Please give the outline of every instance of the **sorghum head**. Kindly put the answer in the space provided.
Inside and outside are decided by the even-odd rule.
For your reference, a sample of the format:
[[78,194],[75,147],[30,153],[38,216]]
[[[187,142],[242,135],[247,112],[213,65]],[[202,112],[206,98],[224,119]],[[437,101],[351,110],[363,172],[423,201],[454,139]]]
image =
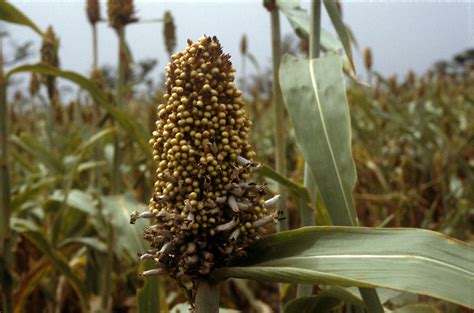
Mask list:
[[149,211],[132,215],[132,222],[139,217],[152,218],[152,225],[145,229],[145,239],[151,242],[152,249],[147,253],[155,261],[160,273],[165,272],[179,280],[188,279],[192,280],[209,275],[214,268],[225,265],[231,256],[243,253],[243,249],[257,238],[265,225],[276,221],[276,214],[268,211],[267,207],[272,204],[273,200],[265,202],[266,188],[252,181],[251,176],[255,154],[248,140],[251,123],[245,111],[241,93],[234,84],[234,69],[231,64],[229,55],[223,53],[217,37],[204,37],[193,44],[190,40],[186,49],[173,55],[171,63],[167,67],[166,92],[163,103],[158,106],[156,129],[151,140],[157,167],[154,193],[149,205]]

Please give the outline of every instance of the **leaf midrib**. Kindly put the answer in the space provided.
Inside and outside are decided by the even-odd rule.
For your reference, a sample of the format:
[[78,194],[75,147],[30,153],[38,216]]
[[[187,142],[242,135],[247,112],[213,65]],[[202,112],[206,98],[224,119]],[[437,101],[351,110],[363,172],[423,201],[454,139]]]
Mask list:
[[251,266],[261,267],[264,266],[270,266],[274,262],[276,263],[284,261],[293,261],[308,259],[409,259],[413,259],[430,262],[441,266],[450,268],[456,271],[472,276],[471,279],[474,279],[474,272],[465,269],[433,258],[423,256],[402,254],[380,255],[371,254],[357,255],[346,254],[344,255],[321,255],[290,257],[280,258],[274,261],[263,262]]
[[333,165],[335,169],[339,187],[342,193],[345,205],[346,210],[350,219],[352,225],[356,226],[356,222],[351,212],[347,197],[344,190],[341,177],[339,171],[335,158],[332,146],[329,137],[325,121],[324,116],[320,102],[318,91],[318,87],[314,73],[314,64],[316,61],[316,59],[309,59],[309,69],[311,81],[316,99],[316,104],[318,108],[320,119],[327,145],[331,156],[331,160]]

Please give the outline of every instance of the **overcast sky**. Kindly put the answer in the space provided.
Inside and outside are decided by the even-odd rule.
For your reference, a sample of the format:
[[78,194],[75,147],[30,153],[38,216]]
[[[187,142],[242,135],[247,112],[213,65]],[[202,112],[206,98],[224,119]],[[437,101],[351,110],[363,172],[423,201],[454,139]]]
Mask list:
[[[450,58],[456,53],[474,47],[473,2],[430,1],[343,1],[343,12],[346,23],[350,25],[361,48],[371,47],[374,54],[374,68],[385,75],[396,74],[400,77],[404,77],[409,69],[413,69],[418,73],[423,73],[437,60]],[[213,1],[135,1],[137,16],[144,19],[161,18],[165,10],[171,10],[177,26],[178,50],[185,46],[187,37],[196,40],[204,34],[218,36],[226,51],[233,56],[233,62],[239,70],[240,62],[239,45],[242,34],[247,34],[249,42],[249,49],[263,66],[271,64],[270,18],[268,13],[262,6],[262,1],[229,0]],[[41,29],[45,29],[49,24],[53,26],[61,41],[60,52],[61,68],[88,74],[91,64],[91,32],[85,13],[85,1],[22,1],[16,0],[11,2],[38,24]],[[160,62],[154,74],[157,78],[163,71],[167,58],[163,44],[162,24],[134,24],[127,28],[127,38],[135,59],[157,58]],[[99,64],[115,65],[117,57],[116,52],[117,42],[115,32],[107,25],[103,22],[99,26]],[[9,24],[6,28],[15,42],[20,43],[30,40],[34,41],[35,52],[40,47],[40,40],[31,30]],[[282,15],[282,35],[291,33],[290,25]],[[362,67],[360,53],[356,52],[356,65],[360,73],[364,72]],[[327,17],[323,15],[323,27],[333,32]],[[105,3],[102,3],[102,17],[106,16]],[[308,7],[308,2],[304,2],[303,6]]]

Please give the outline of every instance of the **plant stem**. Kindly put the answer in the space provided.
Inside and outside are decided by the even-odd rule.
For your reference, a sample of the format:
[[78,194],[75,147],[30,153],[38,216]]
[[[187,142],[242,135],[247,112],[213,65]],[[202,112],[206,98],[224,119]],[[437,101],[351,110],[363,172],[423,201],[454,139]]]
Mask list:
[[[116,105],[120,108],[122,108],[124,104],[125,75],[126,65],[127,59],[125,45],[125,27],[120,27],[117,31],[119,44],[118,65],[117,87],[116,92]],[[116,194],[119,192],[120,186],[121,175],[120,174],[120,165],[122,157],[120,149],[120,143],[119,139],[118,134],[115,134],[114,139],[114,150],[112,180],[112,193]]]
[[219,288],[219,284],[215,283],[206,280],[202,280],[198,282],[195,305],[195,313],[219,313],[219,301],[220,295]]
[[[304,185],[310,193],[313,204],[310,206],[306,203],[299,204],[300,218],[300,226],[313,226],[315,223],[314,210],[316,203],[317,191],[317,187],[309,167],[305,162],[304,173]],[[321,18],[321,0],[313,0],[311,4],[311,17],[309,45],[309,58],[311,59],[320,57],[320,40]],[[297,297],[301,297],[310,296],[312,293],[312,285],[298,284],[297,289]]]
[[97,33],[97,28],[96,24],[93,24],[92,27],[92,37],[93,55],[93,69],[96,69],[98,65],[98,52]]
[[106,221],[107,225],[107,247],[106,262],[104,270],[104,281],[102,295],[101,307],[104,312],[110,312],[110,297],[112,286],[112,275],[113,253],[113,230],[112,226],[110,222]]
[[10,180],[8,162],[8,123],[7,119],[8,115],[7,100],[7,82],[4,75],[3,48],[2,38],[0,36],[0,185],[0,204],[1,208],[0,213],[0,280],[2,283],[2,312],[8,313],[12,312],[13,307],[12,300],[12,285],[11,276],[9,270],[9,266],[11,259],[11,251],[10,246],[11,242],[10,217]]
[[[273,69],[272,86],[272,104],[274,109],[275,133],[275,168],[278,173],[286,177],[286,160],[285,141],[284,108],[283,101],[279,79],[279,69],[281,61],[281,43],[279,11],[273,0],[270,9],[271,20],[272,48],[272,65]],[[287,207],[287,191],[285,187],[279,186],[278,193],[280,194],[280,198],[277,209],[282,212],[285,219],[279,221],[277,228],[278,231],[289,230],[289,219]]]

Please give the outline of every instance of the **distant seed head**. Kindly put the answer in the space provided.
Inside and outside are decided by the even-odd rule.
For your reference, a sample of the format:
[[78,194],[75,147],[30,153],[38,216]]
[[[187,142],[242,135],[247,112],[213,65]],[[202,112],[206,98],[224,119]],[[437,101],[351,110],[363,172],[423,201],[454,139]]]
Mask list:
[[42,62],[55,67],[59,67],[59,60],[57,50],[58,52],[58,41],[52,26],[49,26],[44,36],[43,35],[43,40],[41,48],[41,60]]
[[134,16],[135,12],[134,7],[133,0],[108,0],[107,13],[108,13],[109,23],[114,29],[118,30],[126,26],[126,25],[137,21],[137,18]]
[[31,96],[33,97],[38,93],[40,86],[40,79],[39,74],[33,72],[31,75],[29,87],[29,91]]
[[166,11],[163,18],[164,22],[163,33],[164,36],[166,49],[169,55],[171,55],[174,51],[176,47],[176,28],[175,26],[173,17],[170,11]]
[[240,46],[240,51],[242,55],[246,55],[247,53],[247,38],[246,34],[244,34],[241,39]]
[[87,0],[86,9],[88,19],[91,24],[94,25],[101,19],[100,12],[100,5],[98,0]]
[[370,48],[366,48],[364,51],[364,63],[367,70],[370,71],[372,68],[372,53]]

